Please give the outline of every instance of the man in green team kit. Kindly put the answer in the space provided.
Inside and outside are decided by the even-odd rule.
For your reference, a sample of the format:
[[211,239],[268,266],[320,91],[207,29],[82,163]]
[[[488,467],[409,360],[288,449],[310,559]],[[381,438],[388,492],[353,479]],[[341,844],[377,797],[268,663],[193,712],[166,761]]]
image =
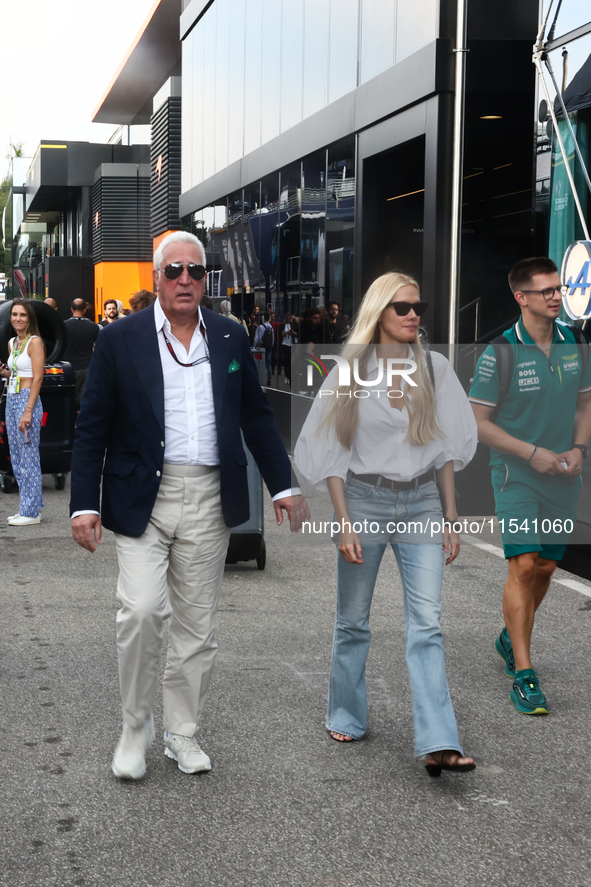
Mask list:
[[591,434],[591,361],[586,360],[588,347],[581,332],[557,320],[561,305],[561,283],[555,263],[545,257],[520,260],[509,273],[509,284],[522,313],[519,321],[504,333],[505,344],[490,344],[479,360],[469,395],[478,425],[479,440],[491,447],[492,484],[509,572],[503,595],[504,626],[495,647],[505,662],[505,674],[514,679],[510,697],[517,710],[525,714],[548,714],[548,705],[530,660],[530,645],[535,613],[543,600],[558,561],[562,559],[576,515],[577,500],[581,484],[580,474]]

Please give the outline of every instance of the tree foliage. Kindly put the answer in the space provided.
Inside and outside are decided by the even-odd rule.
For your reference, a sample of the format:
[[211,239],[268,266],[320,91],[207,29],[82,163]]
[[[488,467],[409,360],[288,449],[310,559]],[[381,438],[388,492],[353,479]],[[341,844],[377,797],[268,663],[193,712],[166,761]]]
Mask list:
[[6,159],[10,160],[16,157],[24,157],[24,142],[13,143],[12,140],[9,144],[9,152],[6,156]]
[[[7,174],[0,184],[0,221],[12,187],[12,176]],[[19,158],[24,156],[24,143],[9,141],[9,153],[5,155],[6,159],[10,161],[15,158]],[[10,269],[10,250],[6,251],[0,238],[0,272],[9,273]]]
[[[0,221],[12,186],[12,179],[10,176],[6,176],[0,184]],[[2,240],[0,238],[0,272],[8,273],[10,269],[10,251],[6,251],[3,246]]]

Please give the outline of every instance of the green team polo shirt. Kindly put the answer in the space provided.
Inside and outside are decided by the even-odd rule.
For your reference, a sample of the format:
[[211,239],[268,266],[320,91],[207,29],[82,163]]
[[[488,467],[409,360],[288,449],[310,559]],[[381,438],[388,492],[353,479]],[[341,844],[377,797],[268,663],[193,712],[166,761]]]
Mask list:
[[[513,374],[509,387],[494,421],[500,427],[516,438],[558,453],[571,450],[577,398],[579,393],[591,390],[591,358],[584,367],[581,352],[571,327],[555,320],[551,352],[548,357],[531,339],[521,320],[503,334],[511,345],[501,347],[512,347],[514,354]],[[470,402],[496,408],[499,397],[499,381],[494,347],[489,345],[478,361],[469,395]],[[505,464],[539,475],[526,461],[515,456],[501,453],[491,448],[491,466]]]

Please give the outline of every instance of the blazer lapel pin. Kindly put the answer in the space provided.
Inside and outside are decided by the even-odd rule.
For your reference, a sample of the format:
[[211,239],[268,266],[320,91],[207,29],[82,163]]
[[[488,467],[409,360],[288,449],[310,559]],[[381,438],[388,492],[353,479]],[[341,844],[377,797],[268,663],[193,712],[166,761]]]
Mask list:
[[233,359],[229,366],[228,371],[230,373],[235,372],[240,369],[240,363],[235,359]]
[[230,336],[230,334],[224,334],[224,338],[229,338]]

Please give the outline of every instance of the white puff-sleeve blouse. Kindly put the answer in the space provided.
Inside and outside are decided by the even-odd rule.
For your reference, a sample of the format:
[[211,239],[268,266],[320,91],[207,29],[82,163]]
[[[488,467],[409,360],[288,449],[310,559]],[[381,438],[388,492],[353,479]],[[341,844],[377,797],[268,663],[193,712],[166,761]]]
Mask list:
[[[380,474],[391,480],[409,481],[432,468],[438,469],[451,460],[456,472],[464,468],[474,456],[477,443],[477,426],[466,394],[448,360],[438,352],[430,352],[435,382],[436,422],[443,436],[424,445],[415,444],[406,440],[410,418],[406,406],[399,410],[391,406],[385,376],[377,386],[365,389],[371,393],[359,398],[359,424],[351,449],[345,449],[338,440],[334,424],[320,429],[321,423],[335,396],[326,392],[337,390],[337,370],[332,370],[316,397],[297,441],[294,453],[296,466],[308,485],[321,492],[327,492],[326,477],[337,476],[345,480],[349,471],[358,474]],[[367,380],[372,381],[378,378],[378,364],[374,353],[368,365]]]

